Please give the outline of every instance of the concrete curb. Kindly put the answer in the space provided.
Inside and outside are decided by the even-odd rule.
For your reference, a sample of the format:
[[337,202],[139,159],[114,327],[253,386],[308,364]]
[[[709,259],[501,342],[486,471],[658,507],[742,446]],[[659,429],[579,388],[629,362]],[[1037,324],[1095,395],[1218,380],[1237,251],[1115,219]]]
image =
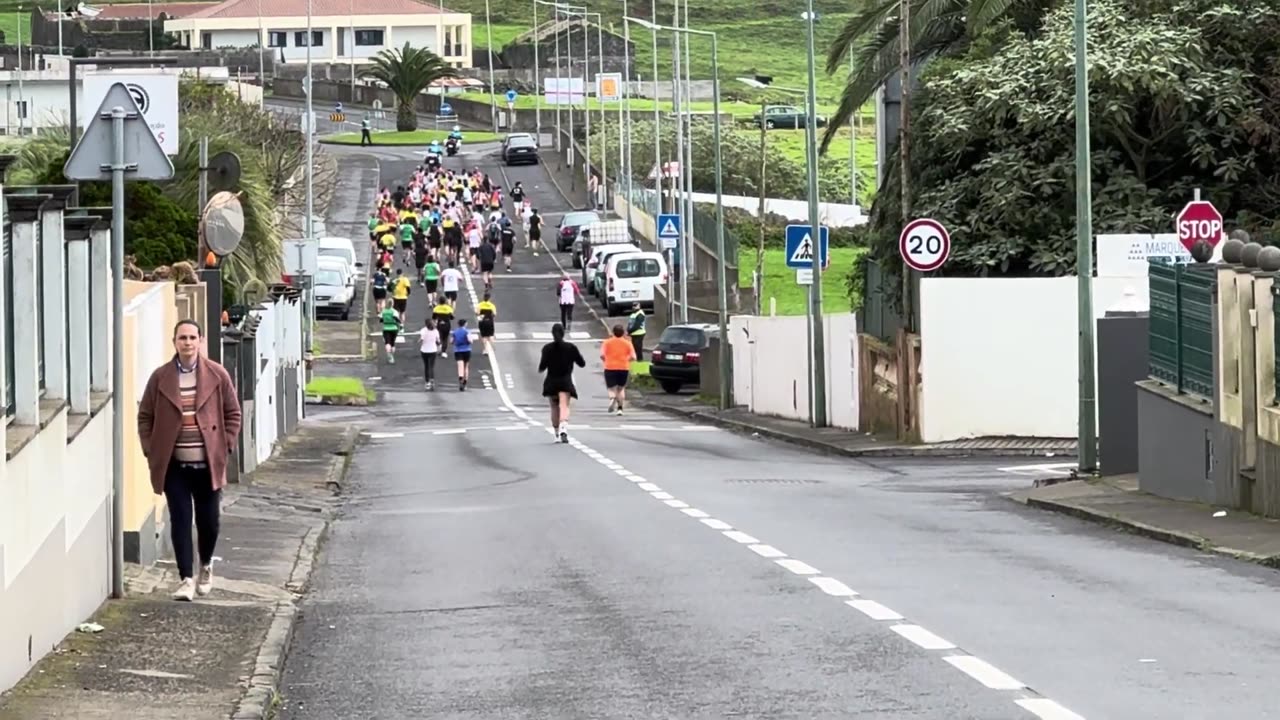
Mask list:
[[[883,458],[906,457],[943,458],[988,457],[1044,457],[1044,452],[1027,449],[963,448],[943,448],[888,446],[853,449],[837,447],[821,441],[767,427],[721,417],[712,412],[679,408],[638,398],[630,401],[639,407],[693,420],[701,423],[714,425],[740,433],[751,434],[819,451],[829,455],[857,458]],[[1054,457],[1070,457],[1064,453]]]
[[[297,599],[305,590],[314,567],[316,557],[329,528],[331,516],[325,513],[322,523],[304,536],[286,588],[296,596],[294,600],[277,603],[272,620],[256,658],[253,672],[249,680],[248,687],[230,716],[230,720],[265,720],[273,715],[280,697],[278,687],[284,663],[288,655],[299,610]],[[351,464],[351,458],[359,437],[357,429],[347,428],[336,455],[341,456],[332,462],[326,478],[326,487],[340,492],[342,482]]]
[[1275,569],[1280,569],[1280,556],[1268,555],[1216,545],[1200,535],[1162,528],[1076,504],[1028,497],[1024,499],[1010,496],[1010,500],[1036,509],[1063,514],[1173,545],[1219,554],[1238,560],[1258,564]]

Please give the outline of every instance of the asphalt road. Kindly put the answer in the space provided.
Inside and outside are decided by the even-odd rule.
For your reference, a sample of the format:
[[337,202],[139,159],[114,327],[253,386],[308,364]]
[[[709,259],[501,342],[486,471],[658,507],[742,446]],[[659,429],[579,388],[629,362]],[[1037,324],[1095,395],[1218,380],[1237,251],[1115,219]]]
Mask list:
[[[495,278],[499,331],[515,334],[475,364],[493,389],[423,391],[414,348],[402,347],[396,366],[379,363],[380,404],[369,411],[335,413],[333,422],[358,422],[369,436],[354,462],[342,515],[331,529],[284,675],[284,718],[925,718],[941,720],[1270,718],[1280,714],[1268,696],[1280,666],[1277,576],[1271,571],[1124,535],[1017,506],[998,495],[1026,481],[995,469],[1017,461],[858,461],[830,458],[641,411],[607,417],[595,342],[580,341],[590,366],[580,374],[570,446],[552,443],[535,367],[541,332],[555,320],[554,259],[520,252],[516,274]],[[536,167],[509,171],[552,216],[566,208]],[[406,174],[410,165],[382,162],[383,180]],[[425,303],[415,295],[410,305],[411,324],[420,325]],[[463,162],[497,170],[477,147]],[[597,339],[604,326],[581,324]]]

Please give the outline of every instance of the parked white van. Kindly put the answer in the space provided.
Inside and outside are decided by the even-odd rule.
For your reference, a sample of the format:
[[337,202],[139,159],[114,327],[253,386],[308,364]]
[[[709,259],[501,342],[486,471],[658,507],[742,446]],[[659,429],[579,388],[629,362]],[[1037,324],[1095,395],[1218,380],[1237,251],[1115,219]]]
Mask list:
[[323,258],[338,258],[346,263],[352,276],[358,278],[363,274],[359,269],[365,265],[360,260],[354,244],[349,238],[337,237],[320,237],[318,241],[318,257]]
[[604,291],[601,295],[602,304],[610,317],[628,311],[632,304],[638,302],[642,308],[651,310],[654,306],[657,285],[667,283],[668,270],[662,252],[636,251],[608,256],[605,272]]
[[596,295],[596,275],[604,269],[602,264],[610,254],[621,252],[633,252],[639,249],[632,243],[615,243],[596,246],[591,247],[591,256],[582,269],[582,285],[590,295]]

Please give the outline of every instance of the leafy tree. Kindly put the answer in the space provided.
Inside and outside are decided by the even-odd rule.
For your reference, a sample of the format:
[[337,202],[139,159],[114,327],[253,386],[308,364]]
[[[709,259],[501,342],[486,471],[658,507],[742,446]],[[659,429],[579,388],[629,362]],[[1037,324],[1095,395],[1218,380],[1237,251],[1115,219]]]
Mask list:
[[[1274,100],[1280,91],[1280,7],[1258,0],[1145,0],[1139,3],[1099,0],[1091,2],[1089,32],[1094,232],[1157,232],[1171,229],[1172,214],[1199,189],[1239,225],[1267,238],[1280,215],[1280,109]],[[939,64],[925,73],[913,118],[915,149],[912,159],[916,214],[943,220],[957,241],[945,273],[956,275],[1062,275],[1075,270],[1074,80],[1071,6],[1065,4],[1048,15],[1038,36],[1014,36],[987,47],[973,47],[965,57]],[[891,160],[886,182],[871,213],[870,243],[887,271],[901,272],[895,248],[900,221],[897,164]]]
[[378,80],[387,86],[397,99],[397,130],[405,132],[417,129],[416,98],[436,80],[455,76],[457,72],[436,54],[424,48],[416,48],[407,43],[399,50],[385,49],[379,52],[361,72],[362,77]]
[[869,0],[842,28],[828,50],[826,69],[832,75],[845,72],[852,54],[856,70],[850,73],[838,107],[824,132],[820,148],[824,154],[840,128],[847,126],[854,113],[868,102],[876,90],[901,68],[900,18],[904,1],[910,10],[911,60],[916,66],[931,56],[947,56],[961,52],[968,47],[969,41],[1006,20],[1012,20],[1016,26],[1028,30],[1035,27],[1049,7],[1053,5],[1052,0]]

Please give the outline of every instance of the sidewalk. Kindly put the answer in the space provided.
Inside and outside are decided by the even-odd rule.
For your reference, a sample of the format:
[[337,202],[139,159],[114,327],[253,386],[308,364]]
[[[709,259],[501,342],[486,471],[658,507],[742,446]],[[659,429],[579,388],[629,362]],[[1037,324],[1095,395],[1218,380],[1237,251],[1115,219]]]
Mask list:
[[149,568],[128,566],[126,599],[106,601],[90,621],[104,627],[97,633],[72,632],[14,688],[0,697],[0,720],[33,720],[37,718],[129,718],[133,720],[257,720],[267,717],[277,701],[275,687],[292,631],[299,595],[304,590],[358,435],[346,427],[304,422],[253,475],[249,483],[228,486],[225,494],[214,591],[209,597],[188,604],[168,599],[177,574],[171,559]]
[[[1280,522],[1238,511],[1220,509],[1205,504],[1161,498],[1139,491],[1137,477],[1130,475],[1100,480],[1075,480],[1013,493],[1009,497],[1028,506],[1067,514],[1130,531],[1136,534],[1170,543],[1217,553],[1280,569]],[[1215,512],[1226,512],[1222,517],[1214,517]]]
[[970,457],[1072,457],[1075,453],[1075,441],[1061,439],[983,438],[928,444],[907,444],[869,434],[837,428],[813,428],[806,422],[754,414],[742,407],[721,411],[689,395],[664,395],[651,392],[638,396],[632,401],[635,405],[734,430],[846,457],[930,457],[947,458]]

